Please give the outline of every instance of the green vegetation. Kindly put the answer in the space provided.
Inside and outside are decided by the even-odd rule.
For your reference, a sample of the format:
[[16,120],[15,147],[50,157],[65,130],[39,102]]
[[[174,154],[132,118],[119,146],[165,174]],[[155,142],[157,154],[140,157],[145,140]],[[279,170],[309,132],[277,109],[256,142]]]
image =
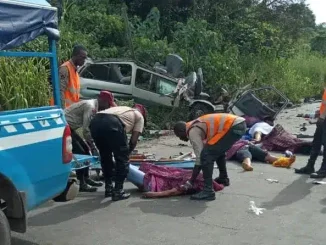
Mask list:
[[[180,0],[126,0],[126,5],[117,0],[58,0],[49,2],[60,7],[60,21],[61,39],[59,43],[59,57],[61,62],[69,58],[73,45],[79,43],[88,47],[91,58],[133,57],[152,66],[156,61],[163,62],[168,53],[178,53],[185,61],[185,71],[189,72],[202,67],[207,84],[206,89],[212,94],[221,83],[231,90],[249,83],[254,83],[254,86],[273,85],[284,92],[294,103],[305,97],[318,95],[322,88],[326,70],[326,25],[316,26],[314,15],[303,1],[287,0]],[[46,104],[48,100],[48,63],[35,59],[24,60],[0,59],[0,74],[0,103],[4,109],[22,108]],[[22,49],[45,50],[46,39],[39,38]]]

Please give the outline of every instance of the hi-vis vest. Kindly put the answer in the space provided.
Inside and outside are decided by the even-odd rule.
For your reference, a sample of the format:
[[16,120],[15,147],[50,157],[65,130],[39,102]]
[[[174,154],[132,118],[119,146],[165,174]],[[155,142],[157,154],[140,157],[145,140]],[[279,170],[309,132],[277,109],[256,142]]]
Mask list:
[[[64,93],[64,105],[62,105],[63,108],[67,108],[68,107],[72,104],[80,101],[80,81],[79,76],[73,65],[72,65],[70,61],[66,61],[62,66],[66,66],[68,70],[69,75],[69,79],[66,90]],[[55,99],[51,98],[50,103],[50,105],[54,105],[54,100]]]
[[325,112],[326,108],[326,89],[325,87],[324,92],[322,98],[322,100],[320,108],[320,115],[321,115]]
[[215,114],[210,114],[202,116],[195,120],[191,121],[187,123],[186,124],[187,135],[189,135],[189,132],[196,122],[201,122],[206,124],[207,128],[206,138],[205,140],[207,144],[212,145],[213,145],[219,141],[229,130],[232,126],[234,122],[238,117],[234,115],[230,114],[222,113],[217,113]]

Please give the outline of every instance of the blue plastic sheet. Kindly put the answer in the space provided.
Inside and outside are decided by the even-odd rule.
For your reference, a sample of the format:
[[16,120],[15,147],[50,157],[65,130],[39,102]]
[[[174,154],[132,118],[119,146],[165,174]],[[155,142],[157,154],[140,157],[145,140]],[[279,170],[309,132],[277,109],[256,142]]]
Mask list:
[[6,50],[15,48],[35,39],[42,35],[46,35],[52,39],[56,40],[59,39],[57,9],[52,7],[46,0],[20,0],[16,1],[0,0],[0,50]]

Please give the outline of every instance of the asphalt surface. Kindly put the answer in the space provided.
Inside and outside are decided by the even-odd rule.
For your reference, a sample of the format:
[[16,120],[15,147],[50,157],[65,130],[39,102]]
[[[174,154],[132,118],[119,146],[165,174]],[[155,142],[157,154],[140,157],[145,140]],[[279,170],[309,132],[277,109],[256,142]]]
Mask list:
[[[314,185],[309,177],[295,175],[292,169],[285,169],[275,168],[267,164],[255,163],[253,172],[243,172],[241,166],[235,163],[229,162],[228,169],[232,185],[217,193],[217,199],[212,202],[204,202],[192,201],[187,197],[170,198],[157,200],[142,199],[140,194],[133,185],[127,183],[125,188],[133,193],[130,199],[113,203],[109,200],[103,199],[103,188],[96,193],[86,194],[80,194],[75,200],[65,203],[59,203],[49,202],[29,214],[29,228],[26,234],[13,234],[13,245],[125,245],[129,244],[138,245],[185,245],[219,245],[237,244],[270,245],[320,245],[325,244],[323,227],[326,216],[326,185]],[[165,157],[182,152],[192,151],[189,146],[183,146],[181,142],[170,136],[140,144],[139,150],[152,152]],[[281,114],[278,121],[293,133],[300,133],[299,126],[305,120],[294,117],[297,112],[308,113],[317,107],[316,105],[307,105],[302,108],[293,109]],[[254,201],[258,207],[263,207],[267,209],[259,216],[249,211],[249,201]],[[307,156],[298,156],[294,167],[299,167],[305,165]],[[309,126],[305,134],[312,134],[315,126]],[[277,179],[280,183],[268,183],[267,178]]]

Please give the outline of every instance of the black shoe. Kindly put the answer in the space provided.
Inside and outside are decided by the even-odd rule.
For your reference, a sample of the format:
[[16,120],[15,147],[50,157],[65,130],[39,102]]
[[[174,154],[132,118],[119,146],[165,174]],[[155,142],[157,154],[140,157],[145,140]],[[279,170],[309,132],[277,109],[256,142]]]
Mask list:
[[224,186],[229,186],[230,184],[230,182],[229,178],[217,177],[219,178],[214,179],[215,182]]
[[105,198],[110,197],[112,197],[113,189],[113,185],[111,184],[107,185],[106,184],[105,191]]
[[93,180],[89,178],[85,179],[85,182],[89,185],[95,187],[99,187],[103,186],[103,183],[102,182],[98,182]]
[[315,171],[314,167],[304,166],[306,167],[303,167],[299,169],[295,169],[295,173],[298,174],[302,174],[309,175],[315,172]]
[[193,200],[201,200],[212,201],[216,199],[215,192],[213,191],[208,191],[204,190],[200,192],[195,194],[191,195],[190,199]]
[[311,178],[317,179],[321,179],[326,178],[326,170],[320,170],[316,172],[311,174],[310,177]]
[[121,189],[122,190],[114,190],[112,194],[112,201],[116,201],[128,199],[130,197],[130,193],[125,193],[125,191]]
[[96,192],[97,190],[97,188],[95,187],[93,187],[85,183],[83,184],[81,184],[79,190],[81,192]]
[[[190,198],[192,200],[212,201],[215,200],[215,193],[213,189],[213,180],[211,176],[204,179],[204,187],[203,191],[200,192],[192,195]],[[209,174],[211,173],[210,169],[206,169],[209,170]]]

